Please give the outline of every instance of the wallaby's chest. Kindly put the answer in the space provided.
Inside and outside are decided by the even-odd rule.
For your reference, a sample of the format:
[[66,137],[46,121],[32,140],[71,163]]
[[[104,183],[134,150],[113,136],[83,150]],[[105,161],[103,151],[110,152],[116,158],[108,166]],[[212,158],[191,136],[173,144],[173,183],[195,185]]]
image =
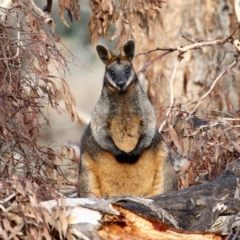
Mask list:
[[114,142],[118,148],[126,152],[129,152],[133,150],[137,144],[142,130],[142,124],[143,126],[141,114],[137,111],[137,110],[123,104],[116,108],[115,113],[108,121],[109,133]]

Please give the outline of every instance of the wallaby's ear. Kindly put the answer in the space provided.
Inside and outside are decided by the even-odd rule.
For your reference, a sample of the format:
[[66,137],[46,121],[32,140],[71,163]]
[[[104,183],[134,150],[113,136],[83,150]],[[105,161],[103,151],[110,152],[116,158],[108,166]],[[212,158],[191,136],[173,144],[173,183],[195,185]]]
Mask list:
[[101,45],[97,45],[96,48],[97,53],[99,57],[103,62],[104,64],[108,64],[106,63],[111,59],[112,55],[112,54],[105,46]]
[[127,58],[131,61],[132,61],[135,55],[135,42],[132,40],[128,40],[123,46],[120,52],[122,56],[128,57]]

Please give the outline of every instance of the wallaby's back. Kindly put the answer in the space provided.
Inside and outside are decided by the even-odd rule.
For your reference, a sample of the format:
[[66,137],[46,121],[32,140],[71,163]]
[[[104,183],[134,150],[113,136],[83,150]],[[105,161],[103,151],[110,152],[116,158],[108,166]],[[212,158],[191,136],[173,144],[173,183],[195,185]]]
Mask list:
[[123,47],[119,56],[114,55],[102,45],[97,45],[97,51],[100,58],[106,65],[103,88],[100,98],[93,111],[91,122],[84,133],[81,142],[80,171],[78,185],[78,189],[81,196],[97,196],[101,197],[107,194],[111,196],[122,194],[132,194],[141,195],[147,192],[147,196],[153,196],[176,188],[176,175],[171,165],[168,150],[161,136],[156,127],[156,118],[152,107],[146,95],[140,85],[131,63],[134,56],[135,48],[135,42],[130,39]]

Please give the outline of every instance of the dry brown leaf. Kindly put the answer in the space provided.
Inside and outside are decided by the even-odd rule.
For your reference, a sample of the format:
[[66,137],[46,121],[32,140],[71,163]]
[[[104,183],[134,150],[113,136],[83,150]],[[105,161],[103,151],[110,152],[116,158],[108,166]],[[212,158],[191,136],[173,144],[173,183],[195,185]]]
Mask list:
[[19,239],[15,236],[19,234],[19,232],[23,227],[25,223],[20,223],[22,224],[17,225],[13,228],[11,227],[9,222],[8,219],[4,218],[3,220],[3,224],[4,228],[8,233],[9,230],[10,234],[8,237],[8,239]]
[[69,17],[72,23],[73,19],[73,15],[76,20],[80,20],[80,6],[78,0],[59,0],[59,14],[60,18],[64,24],[65,26],[70,27],[64,18],[64,11],[66,8]]
[[219,155],[220,148],[219,147],[218,143],[216,143],[214,144],[215,152],[214,156],[215,158],[216,163],[217,162]]
[[183,151],[182,156],[185,157],[187,157],[185,156],[189,153],[190,149],[190,142],[188,137],[186,137],[182,139],[183,145]]
[[49,229],[44,226],[43,225],[43,230],[41,232],[41,236],[40,236],[42,240],[43,238],[43,237],[47,240],[52,240],[52,238],[49,233]]
[[68,227],[68,222],[66,214],[66,211],[63,211],[59,218],[59,223],[60,221],[62,234],[65,238],[67,233]]
[[27,229],[28,231],[28,238],[31,239],[38,239],[38,235],[39,236],[37,228],[34,226],[30,226],[32,227]]
[[191,164],[190,161],[186,161],[188,162],[185,162],[179,174],[180,181],[182,185],[181,184],[180,189],[184,188],[189,187],[189,180],[188,175],[187,173],[189,168]]
[[236,140],[231,140],[232,143],[238,152],[240,153],[240,146],[239,142],[235,141]]
[[76,107],[76,103],[74,98],[70,91],[70,89],[66,81],[62,78],[61,77],[62,89],[63,99],[65,103],[66,108],[71,115],[72,122],[73,121],[75,121],[81,125],[82,123],[78,114]]
[[15,232],[11,232],[11,235],[10,233],[9,239],[14,238],[15,240],[16,238],[15,239],[16,236],[17,235],[22,235],[23,237],[23,233],[20,233],[20,232],[24,226],[26,224],[23,222],[15,226],[14,227]]
[[[89,2],[92,10],[90,25],[90,29],[92,44],[95,46],[99,37],[106,37],[111,40],[113,40],[119,37],[119,40],[115,48],[116,49],[120,48],[124,42],[130,38],[137,38],[137,34],[141,33],[142,35],[147,34],[148,28],[153,24],[157,24],[161,23],[160,12],[161,1],[156,2],[156,1],[151,2],[143,1],[128,1],[124,0],[120,1],[118,7],[116,8],[117,5],[113,5],[113,1],[110,0],[101,2],[102,1]],[[110,27],[114,22],[116,29],[112,36],[109,36],[108,31]],[[149,18],[145,16],[152,16]]]
[[64,15],[65,0],[59,0],[59,15],[62,22],[63,22],[65,26],[69,27],[69,26],[65,19],[64,18],[63,14]]
[[171,139],[179,150],[181,150],[181,147],[179,143],[178,137],[176,132],[170,123],[168,125],[168,130],[171,137]]
[[21,194],[21,195],[25,195],[26,193],[26,192],[22,183],[23,182],[17,181],[16,181],[14,185],[17,186],[15,188],[17,192]]
[[[15,222],[15,223],[19,225],[20,224],[23,222],[23,218],[17,214],[9,212],[7,214],[9,218],[10,219]],[[13,204],[11,205],[14,209],[14,207],[17,208],[18,208],[17,203],[16,206],[13,206]]]
[[38,21],[36,17],[36,16],[33,15],[32,12],[28,12],[26,15],[27,23],[28,25],[31,29],[32,30],[35,32],[38,32],[38,28],[41,27],[41,22]]
[[2,228],[1,222],[0,224],[0,228],[1,236],[4,240],[9,240],[9,238],[6,230]]
[[28,217],[38,221],[41,219],[39,218],[38,217],[38,213],[36,209],[29,204],[27,204],[25,208],[25,214],[24,212],[25,217]]
[[62,146],[61,148],[61,152],[64,157],[64,158],[71,159],[75,159],[76,157],[76,153],[74,148],[67,146]]
[[41,208],[41,213],[42,211],[43,217],[44,219],[47,224],[46,226],[48,227],[49,225],[53,226],[53,220],[49,213],[45,208]]

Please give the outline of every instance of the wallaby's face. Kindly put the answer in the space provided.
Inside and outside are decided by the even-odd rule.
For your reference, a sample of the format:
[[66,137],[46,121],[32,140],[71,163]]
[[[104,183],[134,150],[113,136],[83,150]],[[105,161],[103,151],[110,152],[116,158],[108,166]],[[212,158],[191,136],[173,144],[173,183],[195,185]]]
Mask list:
[[131,63],[134,57],[135,51],[135,44],[133,40],[128,40],[124,45],[120,52],[119,56],[117,56],[113,55],[110,51],[103,46],[102,45],[98,45],[96,49],[99,57],[104,63],[106,66],[105,77],[104,79],[106,84],[112,89],[119,91],[126,91],[128,88],[134,82],[135,78],[135,73],[132,67],[132,63]]

